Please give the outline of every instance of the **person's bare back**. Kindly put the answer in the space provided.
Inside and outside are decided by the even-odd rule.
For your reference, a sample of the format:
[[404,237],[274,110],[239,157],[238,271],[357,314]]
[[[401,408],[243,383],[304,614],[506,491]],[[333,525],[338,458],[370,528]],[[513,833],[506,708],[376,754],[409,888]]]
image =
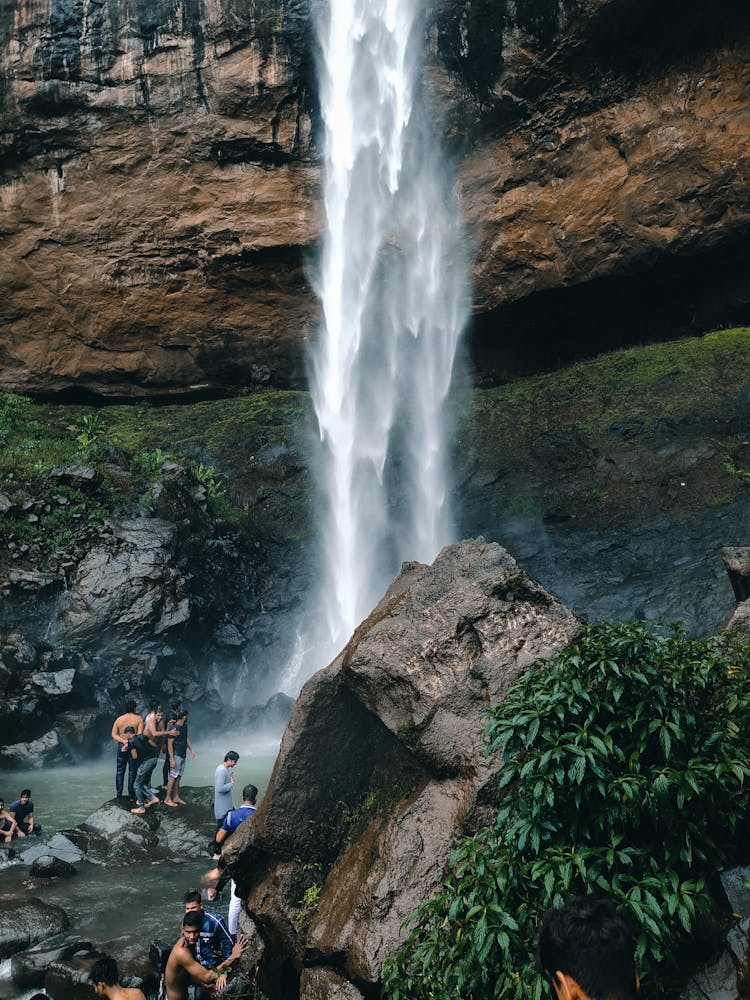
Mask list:
[[128,988],[120,986],[113,987],[109,995],[109,1000],[146,1000],[145,995],[140,989],[134,988]]
[[143,730],[143,719],[139,714],[132,712],[126,712],[120,716],[114,721],[112,729],[112,739],[118,742],[126,742],[125,727],[132,726],[136,733],[141,733]]

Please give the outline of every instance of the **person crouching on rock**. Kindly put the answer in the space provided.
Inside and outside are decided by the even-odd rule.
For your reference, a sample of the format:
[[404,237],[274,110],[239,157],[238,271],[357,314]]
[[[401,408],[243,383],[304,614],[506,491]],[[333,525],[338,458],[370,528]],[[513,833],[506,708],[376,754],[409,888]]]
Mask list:
[[127,744],[129,752],[137,762],[135,785],[136,799],[136,807],[130,810],[136,814],[144,814],[146,809],[159,802],[157,793],[150,785],[151,777],[157,763],[163,740],[175,734],[176,729],[163,729],[163,713],[156,711],[143,734],[131,735]]
[[146,809],[160,802],[156,793],[151,787],[149,783],[158,759],[158,745],[155,739],[149,737],[144,733],[132,735],[128,741],[128,751],[136,762],[137,766],[135,784],[136,806],[129,811],[135,814],[144,814]]
[[23,831],[19,831],[18,824],[11,813],[5,809],[4,800],[0,799],[0,835],[4,838],[5,844],[10,844],[14,835],[25,837]]
[[92,984],[95,993],[110,1000],[146,1000],[144,993],[140,989],[122,987],[119,983],[119,977],[117,965],[114,959],[106,956],[98,960],[91,969],[89,976],[89,980]]
[[13,819],[17,824],[16,835],[21,836],[35,834],[40,835],[42,830],[41,826],[35,823],[34,810],[34,805],[31,799],[31,793],[30,789],[23,789],[20,794],[19,799],[15,800],[9,807],[9,812]]
[[246,938],[240,936],[227,958],[214,969],[207,969],[200,965],[195,956],[195,950],[200,936],[202,918],[197,912],[189,912],[184,915],[182,925],[182,935],[173,947],[168,958],[165,972],[166,1000],[187,1000],[190,983],[204,990],[219,992],[226,986],[227,978],[233,962],[240,958],[247,946]]

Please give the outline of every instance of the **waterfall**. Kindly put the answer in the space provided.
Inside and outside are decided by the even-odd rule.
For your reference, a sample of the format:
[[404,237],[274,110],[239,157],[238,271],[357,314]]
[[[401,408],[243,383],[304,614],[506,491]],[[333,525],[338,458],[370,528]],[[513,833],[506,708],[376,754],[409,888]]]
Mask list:
[[312,353],[312,392],[321,442],[314,463],[319,477],[323,563],[316,620],[323,627],[306,673],[324,664],[347,641],[355,627],[371,609],[403,559],[430,561],[451,537],[444,404],[450,386],[458,340],[468,311],[467,270],[461,248],[455,191],[435,137],[431,135],[421,83],[425,36],[424,13],[419,0],[331,0],[319,17],[321,107],[324,130],[324,199],[327,227],[323,243],[318,290],[323,312],[322,328]]

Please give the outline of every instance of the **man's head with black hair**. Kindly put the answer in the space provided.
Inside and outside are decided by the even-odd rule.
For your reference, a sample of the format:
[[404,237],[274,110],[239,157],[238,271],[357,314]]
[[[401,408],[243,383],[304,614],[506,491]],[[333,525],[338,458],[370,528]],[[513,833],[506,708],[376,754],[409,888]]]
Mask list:
[[192,948],[197,944],[202,926],[203,918],[203,914],[195,911],[189,911],[184,914],[182,922],[182,936],[185,944]]
[[629,927],[611,900],[590,896],[575,898],[560,908],[548,911],[544,916],[537,938],[537,967],[552,984],[560,1000],[636,1000],[639,984],[634,963],[634,941]]
[[248,802],[251,804],[255,804],[258,794],[258,790],[256,786],[252,784],[247,784],[243,789],[242,794],[244,802]]
[[94,985],[95,992],[99,993],[103,991],[103,987],[109,987],[116,986],[119,981],[119,976],[116,962],[112,957],[104,956],[96,961],[90,971],[89,980]]
[[188,888],[183,897],[186,913],[193,912],[202,914],[203,910],[203,904],[202,891],[198,888]]

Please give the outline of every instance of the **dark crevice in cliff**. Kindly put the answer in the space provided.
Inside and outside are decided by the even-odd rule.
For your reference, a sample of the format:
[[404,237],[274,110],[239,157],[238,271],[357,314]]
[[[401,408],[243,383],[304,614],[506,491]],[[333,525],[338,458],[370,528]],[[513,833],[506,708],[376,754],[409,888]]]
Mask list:
[[292,162],[296,157],[291,153],[281,147],[277,142],[267,143],[251,138],[239,138],[214,142],[209,149],[209,158],[223,165],[227,164],[252,163],[264,166],[278,166]]
[[596,279],[570,287],[543,291],[475,317],[467,341],[474,377],[479,384],[490,385],[615,349],[699,334],[710,329],[750,323],[750,278],[746,264],[750,250],[750,231],[714,249],[693,255],[667,256],[631,275]]

